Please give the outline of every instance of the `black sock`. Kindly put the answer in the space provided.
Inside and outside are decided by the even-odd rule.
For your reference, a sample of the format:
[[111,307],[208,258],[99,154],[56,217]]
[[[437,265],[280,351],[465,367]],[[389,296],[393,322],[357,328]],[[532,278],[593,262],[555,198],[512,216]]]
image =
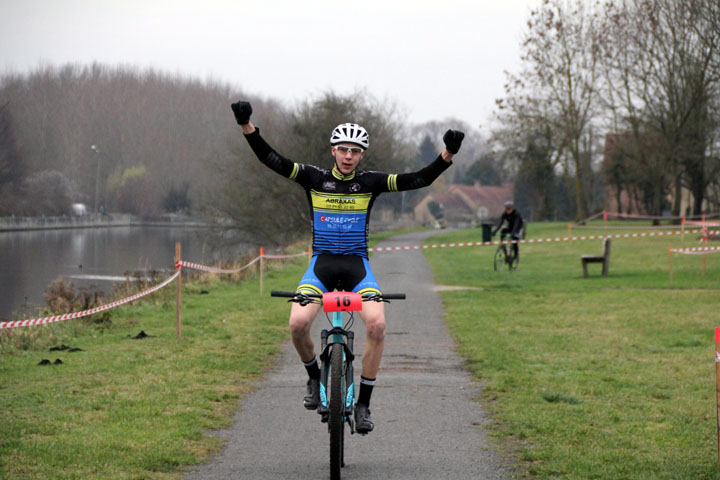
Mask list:
[[320,371],[317,360],[317,356],[314,356],[310,362],[303,362],[304,365],[311,380],[312,379],[320,379]]
[[369,407],[373,388],[375,384],[375,379],[368,379],[361,376],[360,391],[357,403],[365,405]]

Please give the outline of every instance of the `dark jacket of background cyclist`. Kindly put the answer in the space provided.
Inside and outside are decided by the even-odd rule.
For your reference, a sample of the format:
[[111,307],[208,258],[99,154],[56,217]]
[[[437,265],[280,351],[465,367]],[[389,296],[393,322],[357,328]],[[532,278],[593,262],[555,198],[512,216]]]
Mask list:
[[510,233],[514,237],[519,237],[521,232],[523,223],[522,218],[517,209],[513,209],[511,213],[503,212],[493,234],[494,235],[500,229],[505,222],[507,223],[507,227],[503,229],[503,233]]

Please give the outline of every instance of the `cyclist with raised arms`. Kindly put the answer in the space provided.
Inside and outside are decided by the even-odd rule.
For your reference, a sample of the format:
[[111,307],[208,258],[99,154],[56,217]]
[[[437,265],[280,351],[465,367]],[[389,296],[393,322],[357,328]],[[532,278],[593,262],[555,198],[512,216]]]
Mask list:
[[515,241],[512,245],[512,257],[517,259],[519,254],[518,241],[522,236],[523,222],[522,218],[519,212],[515,209],[512,201],[506,201],[504,204],[505,210],[500,218],[496,227],[492,233],[493,237],[501,227],[506,223],[508,227],[502,228],[501,235],[501,241],[505,239],[506,236],[510,236],[511,240]]
[[[237,122],[251,148],[261,162],[276,172],[298,183],[305,189],[312,217],[313,242],[312,246],[313,254],[309,267],[298,285],[297,292],[320,294],[337,289],[359,293],[382,293],[368,262],[367,240],[370,211],[375,200],[380,193],[410,190],[428,186],[452,164],[453,155],[459,151],[465,133],[449,129],[444,135],[445,150],[430,164],[417,172],[398,174],[359,170],[357,168],[369,145],[369,135],[363,127],[352,123],[339,124],[331,133],[330,150],[334,163],[330,169],[295,162],[280,155],[260,136],[259,130],[249,121],[253,110],[249,102],[240,101],[231,105]],[[366,328],[366,339],[362,356],[361,384],[355,412],[356,432],[366,434],[374,429],[369,410],[370,399],[383,353],[385,333],[385,315],[383,302],[364,302],[360,314]],[[303,306],[293,302],[289,322],[292,341],[308,373],[307,392],[303,400],[305,408],[313,410],[318,408],[320,371],[310,331],[311,326],[320,306],[313,303]]]

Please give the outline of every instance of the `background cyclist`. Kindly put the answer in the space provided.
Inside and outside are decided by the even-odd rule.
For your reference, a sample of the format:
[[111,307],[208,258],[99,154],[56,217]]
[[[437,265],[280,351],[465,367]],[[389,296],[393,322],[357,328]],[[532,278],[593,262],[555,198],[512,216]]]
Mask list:
[[[368,262],[367,245],[368,224],[371,209],[376,197],[382,193],[415,189],[428,186],[451,165],[453,156],[459,151],[464,135],[462,131],[448,130],[443,137],[445,149],[433,162],[417,172],[398,174],[358,170],[358,166],[369,146],[369,135],[363,127],[350,123],[340,124],[331,132],[328,164],[329,168],[322,168],[308,164],[295,162],[280,155],[260,136],[259,130],[250,121],[252,110],[250,103],[241,101],[232,104],[232,110],[246,140],[260,161],[276,172],[296,182],[305,189],[312,217],[313,241],[313,256],[308,269],[299,283],[297,291],[305,293],[322,293],[336,289],[360,293],[381,292]],[[370,416],[370,400],[384,349],[385,327],[384,303],[380,302],[364,302],[360,315],[365,325],[366,339],[362,356],[361,382],[355,413],[355,428],[358,433],[365,434],[373,430],[374,426]],[[320,308],[318,304],[300,305],[293,302],[289,320],[292,342],[308,373],[307,392],[303,400],[304,407],[313,411],[318,408],[320,371],[310,331],[311,325]]]
[[[492,234],[494,236],[506,222],[506,227],[502,228],[501,233],[501,241],[504,240],[507,235],[509,235],[511,239],[517,241],[522,237],[523,221],[519,212],[515,209],[512,201],[506,201],[504,204],[505,209],[495,229]],[[519,258],[519,250],[518,243],[512,243],[511,257],[515,258]]]

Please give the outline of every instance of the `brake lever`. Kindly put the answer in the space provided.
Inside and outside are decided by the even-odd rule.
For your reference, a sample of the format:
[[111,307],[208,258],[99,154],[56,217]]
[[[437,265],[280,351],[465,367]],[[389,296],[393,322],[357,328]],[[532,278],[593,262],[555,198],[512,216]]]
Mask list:
[[293,303],[297,303],[302,306],[306,306],[309,304],[314,302],[314,299],[311,298],[303,294],[297,294],[296,296],[288,300],[288,303],[292,302]]
[[385,302],[390,303],[389,300],[386,300],[379,295],[380,294],[375,293],[368,297],[367,298],[368,301],[381,302]]

